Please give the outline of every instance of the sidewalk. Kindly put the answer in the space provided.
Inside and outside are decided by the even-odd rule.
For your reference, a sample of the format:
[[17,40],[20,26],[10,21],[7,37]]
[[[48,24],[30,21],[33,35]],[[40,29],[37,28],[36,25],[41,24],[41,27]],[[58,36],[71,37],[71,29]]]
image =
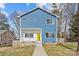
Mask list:
[[34,52],[33,51],[33,56],[47,56],[47,55],[43,47],[44,46],[36,46]]

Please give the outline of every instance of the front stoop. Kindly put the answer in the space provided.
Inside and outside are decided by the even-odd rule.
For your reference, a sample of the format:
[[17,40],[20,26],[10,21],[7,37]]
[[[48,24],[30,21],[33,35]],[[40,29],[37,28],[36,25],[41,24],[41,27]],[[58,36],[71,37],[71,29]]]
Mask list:
[[37,43],[36,46],[42,46],[42,43]]
[[33,56],[47,56],[47,54],[44,49],[43,46],[35,46],[35,49],[33,53]]
[[42,44],[38,44],[35,46],[42,46]]
[[36,46],[42,46],[42,42],[41,41],[37,41],[36,44]]

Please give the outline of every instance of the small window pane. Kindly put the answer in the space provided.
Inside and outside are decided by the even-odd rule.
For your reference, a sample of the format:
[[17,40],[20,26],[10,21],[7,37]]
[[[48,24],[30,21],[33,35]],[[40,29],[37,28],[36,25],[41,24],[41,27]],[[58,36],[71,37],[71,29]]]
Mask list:
[[54,20],[50,19],[47,19],[47,24],[54,24]]
[[33,33],[25,33],[25,37],[33,37]]
[[48,32],[46,32],[46,37],[49,38],[55,37],[56,36],[52,33]]

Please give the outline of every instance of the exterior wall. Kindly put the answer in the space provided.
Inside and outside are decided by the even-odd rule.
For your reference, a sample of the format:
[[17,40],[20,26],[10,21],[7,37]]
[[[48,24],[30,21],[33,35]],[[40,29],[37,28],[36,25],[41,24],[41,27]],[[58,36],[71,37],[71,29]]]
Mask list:
[[[43,43],[50,42],[56,42],[56,16],[51,15],[39,9],[37,9],[37,10],[26,15],[22,17],[21,18],[21,28],[38,28],[42,29],[42,41]],[[46,38],[46,32],[50,32],[54,33],[55,37],[53,38]],[[50,25],[46,23],[47,21],[47,19],[51,19],[54,20],[54,24],[50,24]],[[21,31],[22,31],[22,30],[21,29]]]
[[9,31],[4,32],[3,35],[2,33],[0,37],[1,39],[0,38],[1,42],[0,40],[1,44],[0,42],[1,46],[13,45],[12,44],[12,42],[14,38],[13,34]]
[[[41,33],[41,29],[37,28],[22,28],[21,35],[21,41],[36,41],[36,35],[37,33]],[[25,33],[33,33],[33,38],[27,38],[29,37],[25,38]]]

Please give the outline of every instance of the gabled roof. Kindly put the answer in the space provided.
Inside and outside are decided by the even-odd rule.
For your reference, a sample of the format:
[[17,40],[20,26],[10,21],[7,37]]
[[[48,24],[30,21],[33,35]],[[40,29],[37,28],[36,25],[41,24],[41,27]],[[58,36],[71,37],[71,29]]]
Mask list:
[[8,31],[12,33],[13,34],[11,30],[0,30],[0,35],[1,35]]
[[7,31],[9,30],[0,30],[0,35],[6,32]]
[[51,13],[43,9],[39,8],[35,8],[35,9],[28,12],[22,15],[19,16],[22,17],[26,15],[39,9],[45,12],[50,15],[57,17],[57,15]]

